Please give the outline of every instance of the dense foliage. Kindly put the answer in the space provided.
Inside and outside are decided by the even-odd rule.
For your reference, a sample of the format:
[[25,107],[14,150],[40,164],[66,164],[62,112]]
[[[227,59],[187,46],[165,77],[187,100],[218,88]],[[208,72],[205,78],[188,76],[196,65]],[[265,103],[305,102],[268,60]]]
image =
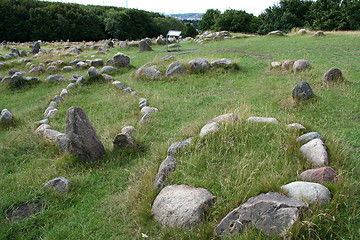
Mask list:
[[290,31],[295,27],[304,27],[312,29],[331,30],[360,30],[360,0],[318,0],[314,1],[308,0],[281,0],[280,2],[266,9],[257,17],[244,11],[230,10],[226,10],[223,14],[218,10],[208,9],[199,23],[200,30],[225,30],[239,32],[250,32],[264,34],[274,30],[282,30],[286,32]]
[[140,10],[101,6],[97,6],[51,2],[32,0],[0,0],[0,40],[17,41],[49,40],[61,40],[82,41],[97,40],[107,38],[116,38],[122,40],[129,40],[138,39],[146,37],[155,37],[161,34],[166,34],[168,30],[173,29],[184,31],[186,26],[179,20],[156,13],[153,13]]

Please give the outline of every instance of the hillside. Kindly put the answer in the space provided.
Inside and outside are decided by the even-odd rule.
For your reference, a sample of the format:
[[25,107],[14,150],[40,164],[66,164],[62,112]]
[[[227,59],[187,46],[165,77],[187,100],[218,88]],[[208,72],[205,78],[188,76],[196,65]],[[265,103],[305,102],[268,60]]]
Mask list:
[[[29,60],[37,67],[42,63],[47,67],[53,61],[62,60],[66,66],[76,59],[85,60],[102,59],[105,63],[120,51],[130,58],[130,67],[120,67],[108,74],[116,81],[126,84],[132,94],[125,93],[113,84],[98,77],[91,80],[88,76],[88,67],[56,72],[68,80],[53,83],[44,81],[51,73],[24,74],[40,79],[40,83],[17,88],[4,84],[0,86],[0,109],[9,109],[14,120],[0,125],[0,202],[1,208],[0,239],[218,239],[213,231],[229,212],[262,193],[275,192],[285,193],[281,186],[300,180],[300,173],[313,167],[299,150],[302,145],[295,140],[305,132],[287,130],[287,124],[301,123],[307,131],[321,133],[328,155],[328,165],[337,173],[337,181],[320,183],[331,191],[330,201],[324,205],[304,203],[308,207],[288,233],[294,239],[360,239],[359,225],[360,133],[360,77],[359,66],[360,32],[327,32],[325,37],[315,38],[312,34],[302,35],[292,34],[282,37],[256,36],[197,44],[189,41],[181,43],[181,51],[167,53],[164,46],[152,45],[153,51],[142,52],[136,47],[121,49],[117,44],[105,49],[106,41],[69,43],[65,42],[42,43],[41,48],[47,51]],[[194,137],[190,145],[176,153],[176,170],[168,174],[164,185],[187,185],[206,189],[216,198],[213,204],[203,215],[199,224],[190,229],[163,226],[153,217],[152,206],[160,191],[153,186],[160,165],[169,154],[168,149],[172,143],[182,141]],[[65,87],[69,93],[57,107],[58,113],[50,119],[50,126],[61,133],[66,133],[66,116],[68,108],[75,106],[83,108],[106,151],[105,156],[95,163],[87,163],[68,153],[62,154],[57,145],[34,133],[49,104]],[[269,68],[272,62],[290,60],[306,59],[312,64],[307,71],[296,73]],[[113,142],[124,126],[134,126],[137,130],[132,133],[138,145],[133,148],[114,148]],[[230,67],[193,70],[189,67],[189,60],[201,58],[211,61],[226,58],[234,62]],[[219,124],[219,130],[204,137],[198,136],[201,130],[212,118],[232,112],[239,120]],[[1,59],[0,76],[5,79],[11,69],[29,72],[25,58]],[[314,95],[310,100],[295,102],[291,97],[294,86],[303,81],[309,82]],[[57,177],[64,177],[71,180],[69,191],[63,194],[44,188],[44,184]],[[143,76],[137,77],[135,72],[148,61],[156,64],[163,76],[159,79],[149,79]],[[331,68],[340,68],[344,77],[344,81],[326,85],[322,83],[322,76]],[[249,225],[245,231],[227,239],[266,239],[265,233]],[[139,98],[147,98],[149,106],[158,108],[145,123],[138,123],[143,116],[139,107]],[[169,78],[164,77],[167,66],[176,60],[185,66],[187,73]],[[252,116],[277,118],[278,124],[247,121]],[[74,74],[85,76],[85,81],[67,89]],[[6,45],[10,48],[29,51],[29,44]],[[12,50],[1,46],[0,55],[4,56]],[[159,59],[171,54],[175,58],[167,62]],[[66,54],[75,46],[83,51]]]

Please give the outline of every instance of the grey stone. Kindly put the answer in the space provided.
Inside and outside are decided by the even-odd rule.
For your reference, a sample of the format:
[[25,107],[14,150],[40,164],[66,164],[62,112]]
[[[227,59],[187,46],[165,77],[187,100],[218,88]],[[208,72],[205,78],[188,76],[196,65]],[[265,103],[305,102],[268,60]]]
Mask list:
[[62,96],[63,97],[68,95],[68,91],[65,89],[63,89],[60,94],[60,96]]
[[81,61],[76,64],[76,68],[85,69],[89,66],[88,65],[86,62]]
[[146,106],[142,108],[141,111],[141,112],[143,115],[152,113],[160,111],[158,109],[153,107]]
[[40,83],[42,82],[37,78],[33,77],[26,77],[25,79],[29,84],[33,84]]
[[75,83],[72,83],[68,84],[67,88],[70,89],[71,89],[75,88],[76,84]]
[[122,53],[118,52],[120,53],[118,53],[113,56],[114,60],[114,66],[117,67],[130,67],[130,58],[126,55]]
[[303,81],[301,83],[297,84],[294,88],[292,92],[292,98],[296,101],[304,101],[308,100],[313,97],[313,92],[310,86],[307,82]]
[[76,83],[77,84],[84,83],[85,81],[85,77],[83,76],[81,76],[77,78]]
[[305,144],[299,149],[309,162],[311,162],[313,166],[327,165],[328,163],[328,155],[324,144],[321,140],[317,138],[312,140]]
[[54,143],[56,142],[56,138],[60,135],[65,135],[62,133],[57,131],[50,128],[44,130],[43,135],[44,139]]
[[202,138],[211,133],[217,132],[220,128],[220,125],[216,122],[212,122],[207,124],[201,129],[199,136]]
[[12,115],[8,109],[3,109],[1,112],[0,118],[0,122],[7,122],[5,123],[11,122],[13,118]]
[[81,61],[78,59],[76,59],[72,61],[71,60],[69,64],[71,65],[75,65]]
[[43,135],[45,130],[48,129],[52,129],[52,127],[48,124],[42,124],[35,130],[35,134],[39,135]]
[[144,114],[140,121],[139,120],[139,124],[141,124],[145,122],[149,119],[150,119],[150,115],[148,114]]
[[213,67],[216,66],[228,66],[234,63],[230,60],[226,58],[224,58],[219,60],[213,61],[209,64]]
[[194,138],[192,137],[190,138],[189,138],[183,141],[179,142],[175,142],[171,144],[167,151],[167,155],[169,156],[173,156],[183,148],[189,146]]
[[144,39],[140,41],[139,44],[140,52],[148,51],[152,51],[152,49],[149,43],[146,39]]
[[118,44],[121,49],[124,49],[128,47],[128,45],[126,41],[120,41],[119,44]]
[[58,105],[58,103],[54,101],[51,101],[48,107],[48,108],[52,107],[50,108],[56,108]]
[[126,84],[122,83],[119,81],[115,81],[111,84],[113,85],[117,87],[117,88],[124,89],[127,87]]
[[35,42],[33,46],[32,47],[31,52],[32,54],[36,54],[39,53],[39,52],[41,48],[39,42]]
[[312,181],[321,182],[332,182],[337,180],[337,175],[334,169],[330,167],[323,167],[315,169],[310,169],[305,171],[300,174],[300,179],[304,181],[309,181],[314,182]]
[[308,32],[304,29],[300,29],[297,33],[297,34],[302,35],[306,35],[307,33]]
[[215,197],[207,190],[203,188],[196,188],[191,186],[185,185],[171,185],[162,189],[154,201],[152,208],[152,213],[155,220],[159,222],[163,225],[170,226],[176,226],[182,228],[189,228],[194,226],[198,224],[202,221],[204,213],[208,209],[213,205],[215,201]]
[[282,65],[281,68],[283,71],[291,71],[293,69],[294,61],[292,60],[285,60]]
[[105,82],[109,82],[113,81],[113,77],[107,74],[103,73],[102,75],[101,73],[101,76],[104,80]]
[[143,75],[144,70],[149,66],[153,63],[152,62],[148,62],[142,66],[136,71],[135,76],[138,77],[142,75]]
[[285,127],[289,130],[305,131],[306,131],[306,128],[302,125],[299,123],[293,123],[286,126],[288,127]]
[[64,101],[64,98],[62,96],[58,95],[57,94],[54,98],[54,101],[58,103],[60,103]]
[[75,69],[71,66],[64,66],[62,70],[65,72],[69,72],[74,70]]
[[170,55],[168,55],[163,57],[159,60],[162,61],[169,61],[174,59],[174,56]]
[[272,69],[280,69],[282,65],[282,63],[280,62],[271,62],[271,66],[270,64],[271,68]]
[[274,30],[276,31],[272,31],[267,34],[270,36],[284,36],[284,33],[283,32],[279,30]]
[[52,75],[48,76],[45,80],[45,82],[59,82],[66,81],[68,80],[64,77],[59,75]]
[[336,68],[332,68],[329,70],[323,75],[322,80],[322,81],[324,84],[333,83],[344,80],[341,70]]
[[272,192],[267,192],[269,193],[259,195],[251,198],[246,202],[230,212],[227,216],[224,217],[215,229],[215,233],[217,236],[224,237],[230,235],[241,234],[246,227],[246,226],[250,225],[264,232],[267,236],[286,235],[296,221],[298,221],[302,212],[308,208],[301,200],[289,198],[280,193]]
[[27,56],[27,52],[24,50],[23,49],[20,53],[21,58],[22,57],[26,57]]
[[209,121],[208,123],[215,122],[219,123],[224,122],[238,122],[239,120],[239,118],[233,113],[227,113],[229,114],[224,114],[214,118]]
[[131,134],[136,131],[135,127],[131,126],[126,126],[121,129],[121,133],[127,134]]
[[101,59],[93,59],[95,60],[91,60],[91,66],[96,67],[100,67],[104,66],[104,61]]
[[105,73],[108,74],[114,71],[115,69],[116,71],[116,68],[112,66],[106,66],[102,67],[102,68],[99,73],[101,74]]
[[149,105],[148,100],[149,99],[141,99],[143,100],[139,101],[139,107],[142,108]]
[[11,78],[9,84],[15,84],[19,81],[23,80],[23,73],[21,72],[17,72],[15,73],[11,76]]
[[186,73],[186,68],[178,61],[171,63],[167,69],[166,72],[166,77],[171,77],[175,75],[184,74]]
[[134,91],[130,88],[132,87],[128,87],[124,89],[121,91],[124,93],[131,93]]
[[97,69],[96,68],[92,66],[92,68],[91,66],[88,70],[88,76],[91,78],[96,78],[97,76]]
[[56,178],[51,180],[44,185],[44,188],[51,188],[56,192],[60,193],[64,193],[68,192],[71,186],[71,182],[69,179],[62,177],[58,177]]
[[321,205],[326,205],[330,199],[331,198],[331,194],[329,190],[324,186],[320,184],[316,183],[308,182],[296,181],[282,186],[281,189],[291,198],[302,200],[310,204]]
[[322,31],[316,31],[318,32],[314,33],[315,34],[312,36],[317,37],[325,36],[325,33]]
[[62,134],[57,136],[55,142],[58,147],[60,152],[63,153],[67,153],[68,151],[68,141],[69,143],[67,136],[64,134]]
[[39,66],[40,67],[35,67],[30,70],[29,72],[30,74],[39,73],[44,73],[45,71],[45,69],[44,68]]
[[51,73],[58,72],[61,70],[56,66],[49,66],[46,70],[47,73]]
[[299,143],[305,144],[306,143],[314,139],[320,139],[321,141],[325,141],[324,140],[320,134],[316,132],[312,132],[304,134],[299,137],[298,137],[296,141]]
[[103,145],[99,139],[86,114],[83,109],[73,106],[67,110],[66,115],[66,135],[68,139],[68,151],[72,154],[79,157],[82,160],[86,162],[95,162],[103,158],[106,152]]
[[49,112],[57,108],[52,107],[49,107],[45,110],[44,115],[44,117],[47,118],[49,114]]
[[143,72],[146,77],[152,79],[160,79],[161,77],[161,72],[158,70],[156,65],[148,67],[143,71]]
[[305,60],[298,60],[296,61],[295,61],[293,65],[293,69],[295,73],[302,71],[304,71],[310,67],[311,65],[309,61]]
[[198,59],[194,59],[190,61],[189,60],[189,65],[191,69],[205,69],[210,68],[210,65],[206,59],[200,58],[196,58]]
[[177,164],[177,160],[172,156],[167,156],[166,159],[163,160],[160,166],[157,174],[155,180],[154,185],[153,183],[154,188],[156,188],[160,189],[164,187],[164,183],[169,173],[175,171],[176,169]]
[[134,136],[127,132],[128,133],[123,133],[117,134],[113,142],[114,148],[135,148],[137,145],[136,141]]
[[252,122],[259,122],[270,123],[277,124],[279,123],[277,119],[275,118],[259,117],[249,117],[247,120],[247,121]]
[[36,121],[35,124],[48,124],[49,123],[49,119],[45,118],[47,119],[43,119],[39,121]]

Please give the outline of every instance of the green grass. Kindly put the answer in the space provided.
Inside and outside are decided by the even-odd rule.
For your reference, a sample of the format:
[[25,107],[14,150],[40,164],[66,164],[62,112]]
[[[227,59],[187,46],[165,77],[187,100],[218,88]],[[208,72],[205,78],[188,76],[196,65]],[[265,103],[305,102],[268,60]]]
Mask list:
[[[298,180],[301,172],[311,167],[300,153],[296,138],[299,133],[286,131],[286,124],[300,122],[310,131],[317,131],[324,137],[331,165],[339,175],[339,182],[324,184],[332,192],[332,200],[327,206],[313,207],[292,230],[293,239],[360,239],[360,207],[359,203],[360,155],[360,73],[359,69],[360,51],[360,32],[329,33],[325,38],[314,38],[310,36],[264,37],[253,37],[217,42],[209,42],[203,45],[187,42],[181,44],[181,53],[171,52],[175,59],[185,65],[192,59],[201,57],[210,61],[228,57],[240,68],[227,70],[216,69],[159,80],[136,79],[134,74],[137,68],[150,61],[156,64],[163,72],[171,62],[159,62],[160,58],[167,55],[164,46],[153,46],[154,51],[141,53],[136,49],[121,50],[116,48],[95,57],[107,60],[120,51],[131,57],[132,69],[119,70],[112,74],[113,78],[126,84],[137,92],[136,97],[124,94],[109,83],[91,83],[69,90],[69,94],[58,108],[59,112],[51,121],[50,126],[61,132],[65,132],[65,111],[72,106],[83,107],[107,152],[103,160],[94,164],[85,164],[69,155],[61,155],[56,147],[35,135],[35,121],[42,119],[44,110],[54,96],[60,93],[68,83],[42,83],[15,91],[5,86],[0,86],[0,110],[7,107],[15,119],[14,124],[0,126],[0,203],[1,215],[0,239],[142,239],[142,232],[152,239],[214,239],[213,229],[225,215],[251,197],[270,191],[280,191],[281,185]],[[166,151],[172,142],[180,141],[199,134],[201,127],[214,117],[233,111],[242,120],[237,124],[224,124],[219,132],[203,139],[196,137],[192,146],[184,150],[177,156],[178,164],[176,171],[169,175],[166,184],[187,184],[208,189],[216,196],[216,203],[204,217],[204,223],[188,231],[175,228],[162,227],[151,218],[151,203],[159,192],[152,187],[159,165],[166,156]],[[112,141],[125,125],[133,125],[138,131],[134,133],[139,146],[137,150],[113,151]],[[38,213],[28,218],[11,221],[6,218],[7,214],[18,205],[40,197],[45,207]],[[311,70],[297,74],[271,71],[267,68],[272,61],[282,61],[304,59],[311,61]],[[308,81],[317,97],[305,103],[294,104],[291,99],[292,88],[301,81]],[[46,182],[58,176],[68,177],[72,182],[71,191],[65,195],[54,194],[41,188]],[[137,96],[148,98],[150,105],[160,109],[146,124],[137,125],[141,117]],[[332,67],[341,69],[346,81],[338,85],[322,86],[321,76]],[[280,125],[254,124],[245,121],[250,116],[276,117]],[[250,229],[233,239],[264,239],[264,234],[254,229]],[[8,59],[5,66],[0,71],[0,76],[5,77],[10,67],[27,71],[24,63],[12,63]],[[88,59],[95,54],[96,50],[84,50],[81,59]],[[75,74],[86,75],[86,70],[60,74],[68,78]],[[32,61],[36,65],[52,57],[46,55]],[[76,56],[61,56],[67,64]],[[43,81],[49,74],[36,76]],[[6,54],[9,50],[0,49],[0,54]],[[27,46],[18,46],[20,51]],[[45,48],[53,48],[49,43]]]

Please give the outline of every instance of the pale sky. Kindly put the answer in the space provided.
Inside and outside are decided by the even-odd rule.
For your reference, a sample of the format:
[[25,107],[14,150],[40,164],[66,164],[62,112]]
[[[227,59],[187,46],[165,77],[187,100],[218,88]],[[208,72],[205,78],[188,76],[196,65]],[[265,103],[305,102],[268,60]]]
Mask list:
[[67,2],[83,4],[102,5],[121,7],[126,7],[126,2],[128,2],[128,7],[131,8],[139,9],[153,12],[157,12],[170,14],[174,13],[205,13],[207,9],[218,9],[222,12],[227,9],[243,10],[249,13],[253,13],[254,15],[258,15],[267,8],[279,2],[279,0],[224,0],[220,1],[216,0],[47,0],[45,1],[58,2]]

